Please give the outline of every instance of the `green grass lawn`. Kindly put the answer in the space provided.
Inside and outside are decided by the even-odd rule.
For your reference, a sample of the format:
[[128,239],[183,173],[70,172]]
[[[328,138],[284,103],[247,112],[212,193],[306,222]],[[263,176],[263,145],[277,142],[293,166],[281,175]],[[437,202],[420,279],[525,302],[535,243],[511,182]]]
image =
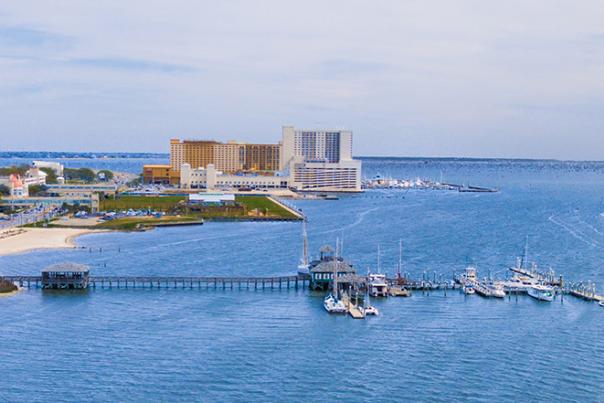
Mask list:
[[236,202],[245,205],[248,211],[255,209],[257,209],[261,212],[266,212],[269,216],[273,216],[283,218],[297,218],[294,214],[279,205],[269,198],[264,196],[236,196]]
[[[265,217],[296,219],[297,217],[289,211],[276,203],[266,196],[236,196],[236,203],[245,209],[235,208],[231,206],[213,206],[205,208],[205,211],[196,213],[182,209],[183,216],[191,216],[195,218],[227,218],[244,219],[249,217],[247,213],[257,209]],[[100,211],[118,211],[148,209],[165,212],[172,211],[179,207],[179,203],[187,198],[181,196],[124,196],[114,199],[102,199],[100,202]]]

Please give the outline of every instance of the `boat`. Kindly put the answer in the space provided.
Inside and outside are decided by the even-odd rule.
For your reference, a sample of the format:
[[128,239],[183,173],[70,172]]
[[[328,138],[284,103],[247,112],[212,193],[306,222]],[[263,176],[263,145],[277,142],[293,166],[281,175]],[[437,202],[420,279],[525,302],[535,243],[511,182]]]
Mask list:
[[368,278],[367,278],[369,294],[374,297],[388,297],[388,286],[385,274],[380,274],[380,248],[378,244],[377,255],[377,269],[378,273],[374,274],[368,273]]
[[538,284],[528,289],[528,295],[540,301],[550,302],[553,301],[554,295],[554,289],[548,286],[540,284]]
[[347,310],[345,304],[340,300],[339,300],[330,293],[329,295],[325,297],[323,305],[324,305],[325,310],[329,313],[346,313]]
[[338,283],[338,276],[337,267],[334,267],[332,284],[333,288],[332,290],[333,292],[326,296],[323,303],[325,310],[329,313],[346,313],[347,309],[346,305],[343,301],[338,298],[338,290],[339,292]]
[[475,294],[475,290],[473,284],[468,282],[468,283],[465,284],[463,290],[466,295],[471,295]]
[[491,293],[491,297],[499,298],[503,298],[507,295],[506,294],[502,285],[495,283],[491,283],[487,285],[487,287]]
[[379,315],[379,310],[375,307],[370,304],[370,298],[368,293],[364,301],[363,311],[365,315],[372,315],[376,316]]
[[388,294],[388,286],[386,280],[386,276],[383,274],[368,274],[368,284],[369,294],[374,297],[386,297]]
[[468,283],[473,284],[477,282],[477,270],[475,266],[473,265],[469,265],[462,274],[457,277],[457,281],[464,286],[468,284]]
[[303,221],[303,252],[301,260],[298,266],[298,275],[310,275],[310,268],[308,252],[308,241],[306,225],[306,218]]
[[388,291],[389,295],[395,297],[410,297],[412,293],[411,290],[406,288],[407,280],[401,275],[402,261],[402,240],[399,240],[399,259],[396,278],[393,284],[390,285]]
[[601,307],[604,307],[604,300],[601,300],[599,303],[600,308]]

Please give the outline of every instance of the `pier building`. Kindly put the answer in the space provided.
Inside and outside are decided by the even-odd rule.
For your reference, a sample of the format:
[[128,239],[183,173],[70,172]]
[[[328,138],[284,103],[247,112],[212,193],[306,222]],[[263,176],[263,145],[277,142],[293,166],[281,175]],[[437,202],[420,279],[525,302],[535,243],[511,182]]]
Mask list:
[[49,267],[43,270],[41,280],[42,288],[47,289],[84,289],[88,288],[89,280],[89,270],[87,266],[71,263],[61,263]]
[[321,248],[319,260],[311,262],[310,267],[310,274],[311,278],[310,285],[311,289],[327,291],[333,282],[334,275],[338,275],[338,285],[345,286],[351,282],[356,272],[352,265],[346,262],[343,258],[338,256],[331,246],[327,245]]

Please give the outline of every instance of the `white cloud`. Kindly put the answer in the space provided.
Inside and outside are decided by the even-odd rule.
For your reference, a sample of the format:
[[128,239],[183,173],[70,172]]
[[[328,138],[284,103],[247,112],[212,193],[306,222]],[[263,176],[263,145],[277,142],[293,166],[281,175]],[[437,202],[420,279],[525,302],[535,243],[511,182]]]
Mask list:
[[[282,124],[305,126],[345,126],[354,130],[356,154],[511,156],[604,159],[604,152],[597,147],[604,125],[598,110],[603,101],[604,41],[604,4],[598,1],[427,1],[333,1],[326,2],[240,1],[211,2],[189,1],[161,2],[12,2],[0,13],[0,95],[2,148],[17,149],[167,150],[167,139],[174,136],[201,136],[277,142]],[[83,133],[89,134],[86,142],[79,141]]]

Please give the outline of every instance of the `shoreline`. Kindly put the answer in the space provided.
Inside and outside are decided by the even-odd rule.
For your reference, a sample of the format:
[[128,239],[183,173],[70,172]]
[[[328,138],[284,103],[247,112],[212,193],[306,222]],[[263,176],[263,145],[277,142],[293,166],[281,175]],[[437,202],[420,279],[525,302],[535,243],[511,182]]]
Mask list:
[[110,232],[109,230],[89,229],[63,228],[22,228],[23,231],[15,235],[9,236],[0,240],[0,256],[4,256],[31,252],[36,250],[51,249],[68,249],[77,247],[75,240],[77,237],[93,233],[101,233]]

